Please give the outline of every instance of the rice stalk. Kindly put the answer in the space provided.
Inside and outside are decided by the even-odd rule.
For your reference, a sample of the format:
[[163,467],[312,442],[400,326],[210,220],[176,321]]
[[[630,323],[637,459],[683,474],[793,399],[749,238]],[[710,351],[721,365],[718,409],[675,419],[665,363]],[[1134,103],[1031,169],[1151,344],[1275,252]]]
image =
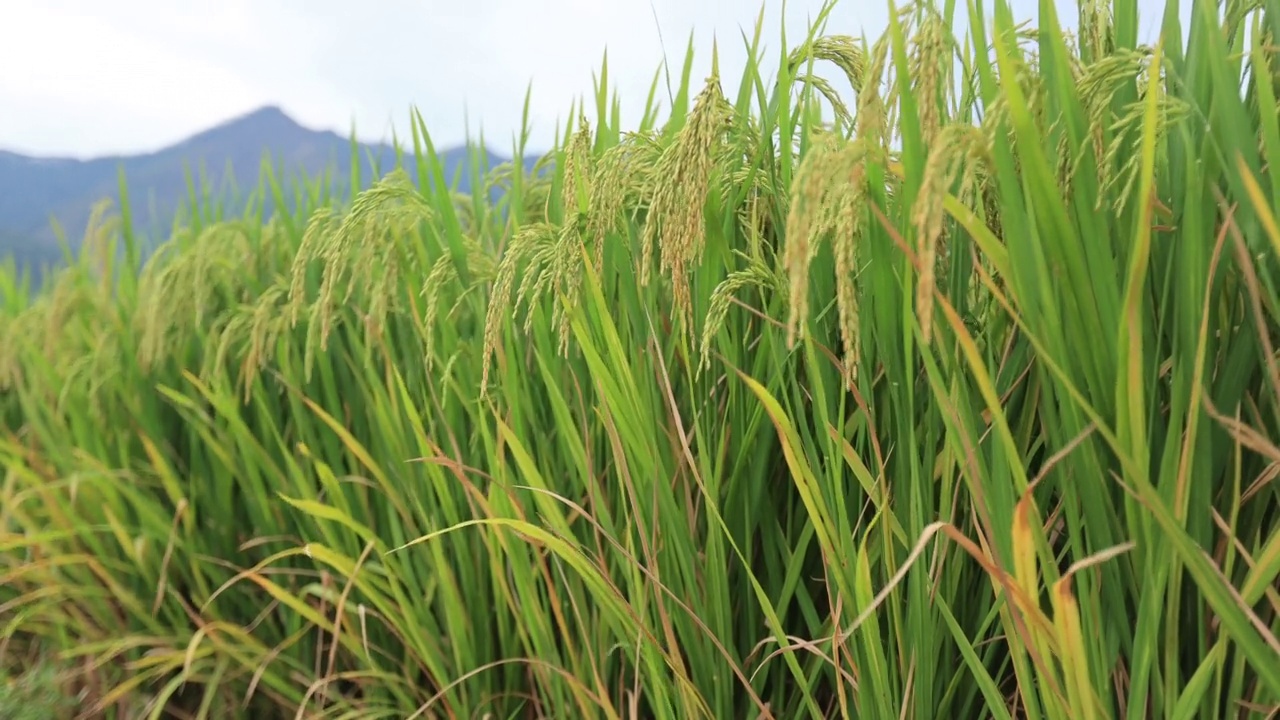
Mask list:
[[703,204],[710,190],[713,174],[734,146],[730,140],[735,118],[733,107],[722,94],[717,66],[713,63],[712,71],[703,89],[695,99],[691,113],[669,146],[665,148],[654,166],[653,176],[663,180],[651,187],[640,255],[639,282],[642,287],[648,286],[651,278],[650,260],[657,245],[661,267],[671,284],[675,316],[686,329],[692,325],[692,305],[688,275],[693,266],[701,260],[704,240]]

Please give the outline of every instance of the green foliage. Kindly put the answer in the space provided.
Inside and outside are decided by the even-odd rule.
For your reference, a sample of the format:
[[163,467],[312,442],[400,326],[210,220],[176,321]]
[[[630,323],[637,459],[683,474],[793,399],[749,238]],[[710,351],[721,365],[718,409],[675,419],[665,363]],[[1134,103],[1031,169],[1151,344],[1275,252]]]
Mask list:
[[55,669],[47,665],[41,665],[27,670],[15,677],[7,677],[7,673],[0,673],[0,716],[9,720],[59,720],[75,710],[72,701],[62,694]]
[[[699,88],[688,57],[665,122],[650,99],[639,128],[625,134],[602,66],[593,109],[584,103],[538,175],[500,169],[501,199],[425,191],[394,171],[344,207],[330,207],[317,186],[296,215],[197,221],[137,273],[112,273],[113,244],[130,232],[90,229],[100,241],[29,304],[10,299],[1,318],[0,647],[38,641],[85,674],[90,712],[142,697],[154,716],[743,718],[1223,718],[1280,706],[1278,499],[1280,359],[1277,353],[1280,121],[1276,2],[1195,5],[1187,28],[1171,3],[1156,47],[1137,44],[1137,2],[1089,0],[1072,37],[1045,3],[1038,30],[1015,24],[1006,4],[967,4],[969,36],[955,35],[957,5],[903,7],[874,42],[826,32],[826,11],[802,40],[784,47],[770,82],[757,26],[739,88],[722,88],[718,65]],[[410,162],[420,183],[446,180],[427,131],[414,115]]]

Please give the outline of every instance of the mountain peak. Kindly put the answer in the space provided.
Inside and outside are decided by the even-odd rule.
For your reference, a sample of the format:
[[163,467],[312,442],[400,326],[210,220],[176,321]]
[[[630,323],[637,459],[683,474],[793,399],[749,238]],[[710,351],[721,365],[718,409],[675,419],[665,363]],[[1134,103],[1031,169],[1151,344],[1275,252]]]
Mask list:
[[179,143],[160,150],[157,154],[165,155],[216,152],[234,148],[260,154],[265,148],[282,149],[328,134],[315,131],[302,126],[277,105],[266,105],[243,114],[233,117],[196,134]]
[[225,121],[193,136],[187,140],[185,144],[216,137],[230,135],[238,137],[261,137],[276,138],[308,131],[277,105],[266,105]]
[[[396,150],[383,143],[360,142],[354,154],[349,139],[329,130],[309,128],[296,121],[280,105],[266,104],[224,121],[178,143],[151,152],[81,161],[31,157],[0,151],[0,261],[12,253],[22,267],[36,268],[59,261],[61,254],[50,220],[54,217],[74,237],[81,235],[98,200],[118,197],[121,171],[129,186],[130,195],[145,198],[143,207],[134,206],[133,228],[154,242],[167,235],[187,202],[188,172],[199,172],[201,185],[223,201],[226,212],[235,215],[248,199],[225,193],[229,180],[234,188],[249,188],[259,180],[263,159],[268,153],[284,184],[291,185],[295,176],[313,180],[329,176],[335,198],[357,190],[344,184],[352,177],[352,162],[358,163],[362,186],[390,170],[397,162]],[[457,191],[472,192],[472,166],[468,148],[444,148],[438,153],[447,183],[457,177]],[[485,152],[480,164],[492,167],[508,160],[492,152]],[[405,167],[411,178],[418,178],[414,162]],[[422,181],[434,187],[434,179],[430,175]],[[526,166],[532,170],[532,161],[526,157]]]
[[271,116],[288,118],[287,114],[280,105],[274,104],[267,104],[245,114],[246,117],[253,116]]

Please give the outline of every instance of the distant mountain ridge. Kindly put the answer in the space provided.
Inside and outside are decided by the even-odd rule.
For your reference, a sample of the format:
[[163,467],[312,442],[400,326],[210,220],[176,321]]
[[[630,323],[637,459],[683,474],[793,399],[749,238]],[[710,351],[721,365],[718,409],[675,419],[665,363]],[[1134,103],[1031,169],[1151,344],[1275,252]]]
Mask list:
[[[351,140],[331,131],[306,129],[277,106],[266,106],[196,134],[180,142],[151,153],[103,157],[86,160],[55,157],[36,157],[0,150],[0,261],[11,254],[21,266],[36,267],[58,261],[62,255],[50,220],[55,217],[74,249],[79,245],[94,205],[104,199],[117,200],[120,168],[124,170],[135,227],[164,234],[186,201],[188,170],[199,182],[202,171],[211,191],[227,186],[226,170],[230,166],[236,187],[244,193],[256,186],[265,152],[290,178],[300,173],[313,178],[328,170],[337,186],[351,176]],[[395,164],[395,148],[385,143],[359,143],[362,185],[375,178],[375,168],[386,174]],[[447,182],[458,176],[458,190],[469,192],[471,159],[467,148],[457,147],[439,151]],[[510,160],[486,150],[481,164],[490,168]],[[412,156],[412,147],[405,149],[406,158]],[[531,168],[534,158],[526,158],[526,165]]]

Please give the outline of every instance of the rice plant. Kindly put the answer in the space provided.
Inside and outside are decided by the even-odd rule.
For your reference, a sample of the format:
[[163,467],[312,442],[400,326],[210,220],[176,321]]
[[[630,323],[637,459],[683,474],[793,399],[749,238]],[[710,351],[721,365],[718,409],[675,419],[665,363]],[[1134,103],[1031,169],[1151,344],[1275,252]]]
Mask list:
[[1193,2],[1188,25],[1177,0],[1164,6],[1157,43],[1141,44],[1136,0],[1083,1],[1071,33],[1048,2],[1034,26],[1014,16],[1007,2],[895,6],[882,36],[857,38],[831,21],[830,3],[803,35],[766,52],[757,23],[735,88],[716,59],[700,81],[688,50],[669,107],[656,103],[658,75],[638,127],[623,128],[604,61],[591,98],[573,106],[559,141],[532,173],[524,173],[527,131],[473,196],[453,194],[420,116],[411,116],[413,177],[395,168],[344,200],[311,183],[287,204],[283,180],[264,165],[259,198],[273,197],[277,213],[222,218],[199,207],[137,272],[113,272],[117,246],[135,247],[127,216],[95,218],[81,257],[29,299],[15,267],[5,265],[0,333],[0,663],[18,670],[46,657],[83,717],[476,718],[1263,718],[1280,710],[1279,358],[1277,352],[1280,122],[1277,0]]

